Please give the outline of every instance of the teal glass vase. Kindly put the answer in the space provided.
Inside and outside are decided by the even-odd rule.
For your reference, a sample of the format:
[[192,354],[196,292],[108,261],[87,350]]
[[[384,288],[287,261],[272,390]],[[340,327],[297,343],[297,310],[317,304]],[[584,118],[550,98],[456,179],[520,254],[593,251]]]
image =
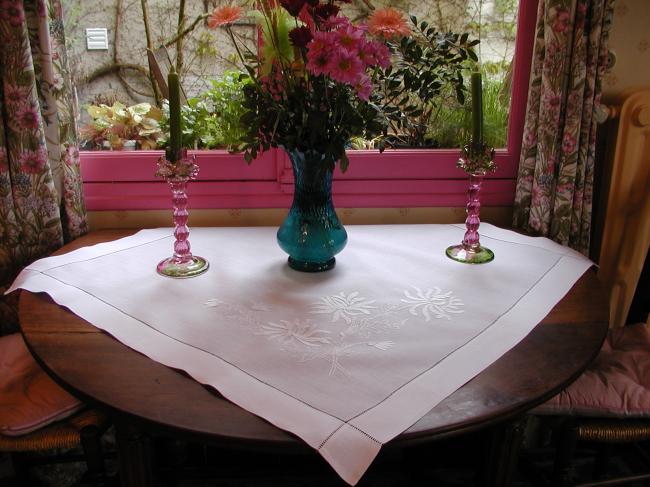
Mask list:
[[305,151],[293,150],[287,152],[291,161],[294,175],[294,194],[292,206],[286,218],[278,230],[277,235],[278,244],[289,256],[288,262],[290,267],[296,270],[306,272],[319,272],[331,269],[335,266],[335,256],[346,246],[347,234],[335,211],[332,200],[332,169],[325,161],[324,154],[314,150]]

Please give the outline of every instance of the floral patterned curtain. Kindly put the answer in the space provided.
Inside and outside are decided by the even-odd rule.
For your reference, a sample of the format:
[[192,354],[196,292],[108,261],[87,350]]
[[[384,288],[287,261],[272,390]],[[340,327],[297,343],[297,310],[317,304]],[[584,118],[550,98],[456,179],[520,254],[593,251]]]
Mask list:
[[[79,168],[79,156],[76,129],[76,105],[70,75],[68,71],[60,0],[0,0],[0,269],[0,293],[4,290],[22,267],[61,246],[65,240],[72,239],[86,232],[87,228]],[[0,334],[5,333],[15,328],[15,297],[6,298],[0,294]]]
[[600,82],[604,74],[607,55],[607,41],[614,0],[539,0],[538,18],[526,117],[516,192],[514,214],[514,225],[530,232],[543,235],[588,254],[590,242],[596,125],[594,109],[600,101],[601,93]]

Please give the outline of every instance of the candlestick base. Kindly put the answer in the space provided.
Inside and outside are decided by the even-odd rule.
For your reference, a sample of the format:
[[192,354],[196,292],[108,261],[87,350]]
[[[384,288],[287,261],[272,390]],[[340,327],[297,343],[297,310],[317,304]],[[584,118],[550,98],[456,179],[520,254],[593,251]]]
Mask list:
[[494,259],[494,253],[489,249],[480,245],[473,248],[461,244],[457,245],[451,246],[446,249],[446,255],[453,260],[464,263],[473,264],[481,264],[489,262]]
[[188,259],[180,259],[173,256],[163,260],[157,265],[157,272],[162,275],[174,278],[188,278],[197,276],[207,271],[209,267],[209,263],[205,258],[193,255]]

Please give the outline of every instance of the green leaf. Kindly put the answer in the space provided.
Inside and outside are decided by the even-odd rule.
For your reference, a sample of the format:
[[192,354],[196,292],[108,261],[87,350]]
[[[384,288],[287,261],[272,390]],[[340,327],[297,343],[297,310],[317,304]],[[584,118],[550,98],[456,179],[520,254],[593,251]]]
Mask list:
[[346,172],[349,166],[349,160],[346,152],[344,150],[340,157],[340,165],[342,173]]

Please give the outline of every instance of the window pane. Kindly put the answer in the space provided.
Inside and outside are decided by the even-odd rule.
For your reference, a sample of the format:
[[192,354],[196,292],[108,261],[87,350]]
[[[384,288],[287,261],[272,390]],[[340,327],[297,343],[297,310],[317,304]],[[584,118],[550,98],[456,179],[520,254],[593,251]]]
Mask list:
[[[146,53],[147,39],[141,2],[118,0],[63,0],[66,19],[66,32],[74,77],[77,83],[83,124],[87,125],[91,120],[87,110],[89,105],[113,106],[116,101],[128,107],[143,102],[156,105],[151,83],[147,75],[149,65]],[[511,90],[511,74],[518,6],[518,0],[403,0],[356,0],[345,7],[352,18],[364,19],[370,12],[372,7],[391,6],[417,16],[419,21],[425,20],[441,32],[469,33],[470,38],[480,38],[481,42],[476,49],[484,74],[485,133],[490,144],[505,148]],[[239,68],[235,52],[224,30],[207,28],[206,16],[217,5],[231,3],[224,0],[186,1],[184,28],[189,31],[182,41],[182,84],[187,98],[194,98],[196,114],[215,112],[215,103],[224,103],[222,110],[235,119],[237,103],[225,103],[222,98],[238,90],[235,78],[222,78],[225,71]],[[425,142],[431,147],[450,148],[459,146],[468,138],[471,118],[468,110],[457,103],[455,93],[450,89],[430,107]],[[177,45],[174,41],[178,27],[179,0],[147,0],[150,44],[155,47],[157,61],[165,73],[169,65],[178,63]],[[128,127],[109,112],[94,112],[100,121],[82,131],[88,148],[101,148],[102,144],[120,148],[125,140],[135,137],[143,148],[153,148],[158,134],[149,133],[151,126]],[[204,122],[199,134],[194,134],[193,139],[199,147],[213,148],[237,140],[237,132],[223,133],[227,123],[211,124]],[[108,50],[88,50],[86,28],[107,28]],[[234,30],[254,51],[257,42],[255,26],[242,22]],[[157,120],[159,114],[152,110],[150,117]],[[220,84],[213,88],[213,79],[221,79]]]

